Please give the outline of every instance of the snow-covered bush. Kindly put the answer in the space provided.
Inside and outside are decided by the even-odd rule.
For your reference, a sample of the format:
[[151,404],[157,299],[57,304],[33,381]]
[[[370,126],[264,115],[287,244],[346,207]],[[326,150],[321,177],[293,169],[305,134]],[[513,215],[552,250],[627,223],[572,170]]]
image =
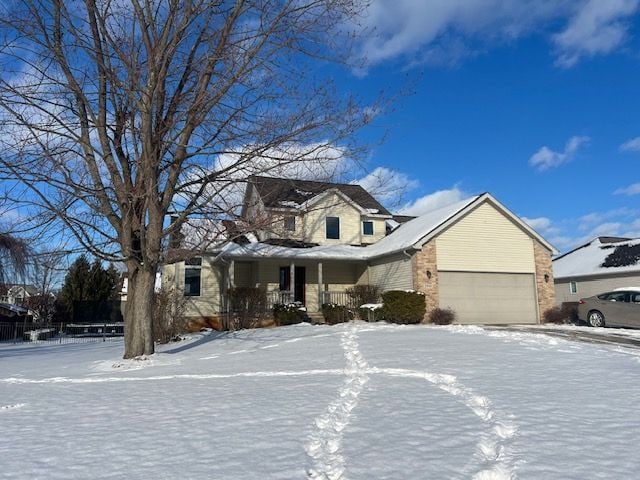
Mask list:
[[407,324],[413,324],[422,322],[426,311],[426,305],[424,293],[412,292],[395,290],[386,292],[382,294],[383,304],[381,311],[382,318],[390,323]]
[[274,319],[278,325],[290,325],[305,322],[307,318],[306,308],[299,301],[287,304],[277,304],[273,306],[273,313]]
[[368,303],[360,305],[358,310],[360,319],[369,322],[374,322],[382,320],[382,310],[383,304],[379,303]]
[[452,309],[448,308],[444,309],[440,308],[434,308],[429,314],[428,318],[429,322],[437,325],[448,325],[454,322],[456,317],[455,313]]
[[322,304],[322,311],[326,324],[333,325],[339,323],[343,323],[353,319],[353,313],[345,306],[339,305],[332,303]]

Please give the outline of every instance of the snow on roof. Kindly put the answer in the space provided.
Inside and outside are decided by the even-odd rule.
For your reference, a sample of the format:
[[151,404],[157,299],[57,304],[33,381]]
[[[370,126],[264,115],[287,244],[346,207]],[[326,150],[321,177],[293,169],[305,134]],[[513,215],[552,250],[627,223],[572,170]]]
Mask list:
[[593,276],[623,273],[640,272],[640,261],[629,262],[625,265],[605,267],[603,265],[610,255],[621,248],[640,246],[640,238],[632,239],[625,239],[617,242],[605,241],[599,237],[576,249],[553,260],[554,275],[555,279],[561,279],[571,277]]
[[367,260],[411,249],[421,240],[438,227],[477,200],[480,197],[476,196],[433,211],[402,224],[391,233],[376,243],[366,247],[343,245],[324,245],[302,249],[257,243],[245,245],[229,244],[225,246],[221,253],[223,256],[236,257],[266,257],[324,259],[336,259]]

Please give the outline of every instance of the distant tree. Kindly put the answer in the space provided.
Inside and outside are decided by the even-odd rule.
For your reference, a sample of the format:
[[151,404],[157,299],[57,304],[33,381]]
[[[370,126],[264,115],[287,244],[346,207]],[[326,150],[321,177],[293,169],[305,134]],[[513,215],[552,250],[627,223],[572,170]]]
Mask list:
[[106,270],[103,266],[100,260],[96,259],[93,263],[89,263],[86,255],[80,255],[70,267],[59,295],[59,307],[62,311],[64,317],[69,320],[74,318],[74,304],[83,301],[101,302],[114,299],[117,288],[118,272],[111,264]]
[[60,292],[57,309],[60,316],[66,320],[73,319],[73,308],[74,302],[81,301],[89,299],[89,283],[91,266],[85,254],[78,257],[72,264],[69,269]]
[[0,283],[4,283],[8,269],[12,268],[15,273],[19,275],[24,275],[29,253],[29,247],[25,241],[10,234],[4,233],[0,233]]
[[89,273],[87,300],[101,301],[113,299],[113,295],[116,289],[117,279],[115,269],[112,265],[108,269],[104,269],[101,262],[96,259],[91,266]]

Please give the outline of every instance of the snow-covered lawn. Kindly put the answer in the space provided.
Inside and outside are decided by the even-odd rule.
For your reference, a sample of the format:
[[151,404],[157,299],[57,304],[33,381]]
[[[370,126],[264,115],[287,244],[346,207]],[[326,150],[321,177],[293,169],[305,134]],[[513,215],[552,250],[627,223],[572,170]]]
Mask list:
[[0,346],[0,479],[302,479],[306,478],[391,479],[518,478],[543,479],[638,478],[640,458],[635,452],[640,439],[640,351],[573,342],[531,333],[483,330],[477,327],[436,327],[356,323],[331,327],[306,325],[200,336],[168,347],[145,361],[120,361],[122,343],[114,342],[80,345]]

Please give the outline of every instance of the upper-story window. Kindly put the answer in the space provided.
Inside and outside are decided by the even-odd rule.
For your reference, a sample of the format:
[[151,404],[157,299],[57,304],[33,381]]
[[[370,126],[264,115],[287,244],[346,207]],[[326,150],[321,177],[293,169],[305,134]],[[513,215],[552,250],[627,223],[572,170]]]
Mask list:
[[184,296],[201,296],[201,272],[202,258],[196,257],[185,261]]
[[296,220],[295,216],[288,216],[284,217],[284,229],[287,231],[295,231],[296,225]]
[[373,235],[374,233],[374,226],[373,221],[363,221],[362,223],[362,227],[363,235]]
[[326,239],[340,239],[340,221],[339,217],[331,217],[327,216],[326,219]]

